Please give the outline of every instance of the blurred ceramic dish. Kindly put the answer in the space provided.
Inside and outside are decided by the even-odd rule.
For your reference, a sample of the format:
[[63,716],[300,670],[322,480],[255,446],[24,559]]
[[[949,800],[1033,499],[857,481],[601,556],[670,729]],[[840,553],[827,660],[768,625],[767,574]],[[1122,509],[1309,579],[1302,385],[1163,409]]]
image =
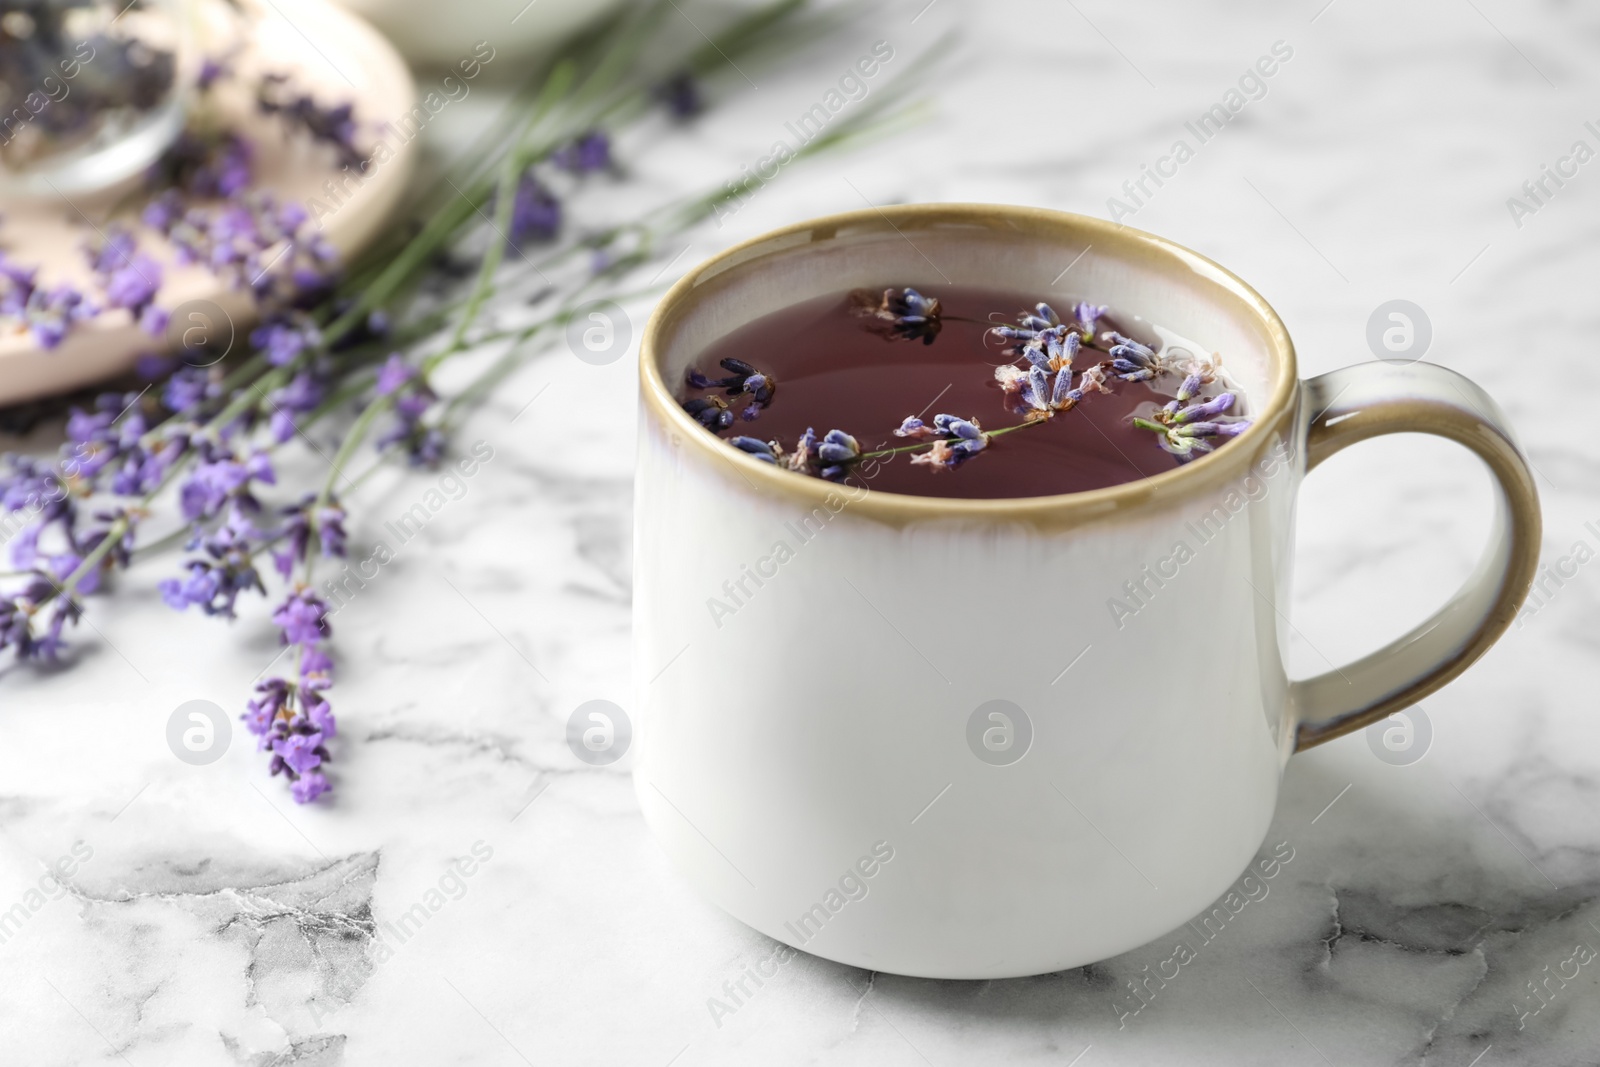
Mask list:
[[509,56],[523,56],[536,53],[560,42],[623,6],[624,0],[471,0],[467,3],[445,4],[432,0],[339,0],[344,6],[366,18],[382,31],[408,59],[422,66],[449,66],[471,52],[473,44],[483,41]]
[[[359,183],[340,174],[339,164],[325,149],[300,136],[288,137],[279,122],[258,112],[249,85],[250,77],[267,72],[291,74],[296,85],[327,104],[351,102],[364,131],[408,115],[416,95],[407,65],[383,37],[358,18],[322,0],[272,0],[264,5],[247,5],[249,32],[241,38],[244,48],[229,61],[238,82],[217,98],[230,124],[256,144],[254,188],[270,191],[281,202],[330,202],[329,182],[340,177],[343,187],[335,209],[323,217],[321,233],[345,262],[371,239],[399,201],[413,164],[414,148],[407,143]],[[0,405],[68,391],[131,370],[140,354],[169,348],[168,340],[195,326],[223,332],[240,346],[255,314],[248,292],[233,289],[203,266],[179,266],[173,249],[159,233],[137,224],[135,217],[115,216],[162,265],[163,281],[156,304],[175,315],[165,338],[150,336],[121,311],[107,311],[74,327],[57,347],[44,350],[29,332],[0,335]],[[92,196],[70,195],[66,202],[7,211],[0,227],[0,248],[10,263],[37,267],[41,286],[69,283],[97,296],[82,247],[112,216],[112,207],[128,193],[125,187]],[[230,21],[222,4],[209,4],[206,25],[213,32]],[[220,51],[214,32],[208,51]]]
[[100,190],[140,171],[158,157],[182,129],[186,101],[198,67],[193,10],[189,0],[42,0],[29,4],[4,3],[0,17],[0,196],[52,197]]

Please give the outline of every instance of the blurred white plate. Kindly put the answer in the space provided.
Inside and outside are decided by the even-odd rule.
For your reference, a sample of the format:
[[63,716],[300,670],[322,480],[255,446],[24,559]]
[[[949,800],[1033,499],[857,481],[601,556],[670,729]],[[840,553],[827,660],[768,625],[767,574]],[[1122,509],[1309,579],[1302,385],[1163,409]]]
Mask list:
[[[484,41],[501,55],[523,57],[544,51],[619,8],[626,0],[467,0],[455,3],[442,3],[437,0],[339,0],[345,6],[373,22],[412,62],[433,67],[451,66],[471,55],[474,44]],[[503,66],[494,73],[504,74]]]

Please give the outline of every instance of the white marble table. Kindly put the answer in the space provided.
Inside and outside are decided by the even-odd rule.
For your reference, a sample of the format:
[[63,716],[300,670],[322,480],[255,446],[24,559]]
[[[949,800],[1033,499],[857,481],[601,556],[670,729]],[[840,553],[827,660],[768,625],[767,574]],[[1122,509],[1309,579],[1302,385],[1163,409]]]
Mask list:
[[[1600,1042],[1600,966],[1575,946],[1600,946],[1600,731],[1594,715],[1600,576],[1585,566],[1467,675],[1424,703],[1432,741],[1415,762],[1383,761],[1360,734],[1293,760],[1269,840],[1295,851],[1270,888],[1134,1015],[1125,986],[1171,954],[1170,937],[1092,967],[1022,980],[962,984],[873,975],[802,955],[718,1025],[707,1002],[772,944],[695,897],[668,869],[641,822],[624,761],[606,768],[580,764],[563,742],[567,715],[586,699],[629,700],[631,361],[591,368],[561,350],[531,364],[464,428],[460,442],[489,441],[495,458],[337,618],[338,793],[333,803],[297,809],[240,733],[219,763],[193,768],[173,758],[163,735],[169,713],[190,698],[238,709],[275,647],[259,602],[232,627],[166,610],[152,588],[172,561],[144,563],[78,634],[72,670],[0,669],[0,912],[13,906],[58,858],[83,853],[61,896],[28,913],[0,943],[0,1061],[54,1064],[897,1064],[1569,1064],[1594,1061]],[[1308,375],[1367,358],[1366,319],[1381,302],[1403,297],[1425,308],[1435,333],[1429,358],[1477,378],[1501,399],[1542,475],[1548,561],[1600,543],[1600,479],[1591,456],[1600,223],[1600,161],[1588,164],[1517,226],[1506,200],[1600,124],[1595,84],[1600,12],[1570,4],[1448,0],[1417,6],[1345,0],[1268,4],[942,2],[869,12],[834,51],[798,62],[638,161],[641,187],[736,173],[878,38],[908,57],[951,26],[963,41],[925,128],[855,155],[784,173],[723,227],[700,230],[677,269],[735,239],[791,219],[874,201],[955,199],[1023,202],[1098,214],[1280,39],[1294,50],[1254,99],[1129,219],[1217,257],[1255,283],[1290,322]],[[1341,455],[1309,481],[1300,514],[1295,669],[1308,674],[1377,647],[1432,609],[1467,572],[1487,527],[1488,484],[1471,462],[1442,444],[1394,438]],[[433,484],[421,475],[367,488],[352,536],[367,543]],[[477,849],[471,877],[449,873]]]

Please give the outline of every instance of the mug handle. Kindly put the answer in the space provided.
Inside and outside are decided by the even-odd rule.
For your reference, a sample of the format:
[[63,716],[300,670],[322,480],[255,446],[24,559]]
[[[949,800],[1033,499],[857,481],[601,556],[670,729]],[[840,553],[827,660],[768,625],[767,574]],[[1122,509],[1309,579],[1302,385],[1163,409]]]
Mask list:
[[1404,636],[1345,667],[1290,684],[1290,704],[1296,725],[1296,752],[1362,728],[1412,704],[1447,684],[1481,656],[1512,622],[1534,579],[1540,545],[1541,517],[1535,480],[1496,403],[1470,379],[1434,364],[1369,362],[1328,373],[1303,383],[1302,411],[1310,413],[1300,429],[1309,471],[1339,451],[1368,438],[1394,433],[1429,433],[1469,447],[1488,467],[1496,482],[1496,515],[1488,546],[1471,577],[1444,607]]

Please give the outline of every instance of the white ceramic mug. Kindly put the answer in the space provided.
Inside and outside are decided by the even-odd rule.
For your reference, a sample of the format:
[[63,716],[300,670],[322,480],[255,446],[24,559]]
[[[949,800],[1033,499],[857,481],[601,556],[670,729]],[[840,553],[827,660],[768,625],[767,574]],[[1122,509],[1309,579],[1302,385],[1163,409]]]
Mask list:
[[[1176,927],[1213,902],[1251,862],[1270,824],[1283,765],[1293,752],[1365,726],[1420,699],[1463,671],[1509,625],[1535,573],[1540,521],[1534,480],[1493,401],[1467,379],[1434,365],[1369,362],[1301,383],[1290,338],[1276,313],[1243,281],[1191,250],[1102,220],[1012,206],[925,205],[856,212],[792,226],[735,247],[688,273],[661,302],[643,336],[635,546],[636,791],[646,819],[674,864],[711,900],[761,932],[817,955],[873,970],[942,978],[992,978],[1054,971],[1119,954]],[[894,285],[937,295],[942,286],[984,286],[1058,302],[1087,298],[1142,317],[1216,351],[1249,399],[1254,426],[1210,455],[1155,477],[1081,494],[1002,500],[937,499],[838,486],[761,463],[713,437],[681,410],[674,396],[688,366],[715,340],[754,319],[821,294]],[[1482,564],[1446,608],[1385,649],[1315,679],[1290,681],[1283,660],[1295,495],[1304,472],[1351,443],[1389,432],[1430,432],[1464,444],[1488,464],[1498,488],[1498,518]],[[981,458],[958,476],[981,477]]]

